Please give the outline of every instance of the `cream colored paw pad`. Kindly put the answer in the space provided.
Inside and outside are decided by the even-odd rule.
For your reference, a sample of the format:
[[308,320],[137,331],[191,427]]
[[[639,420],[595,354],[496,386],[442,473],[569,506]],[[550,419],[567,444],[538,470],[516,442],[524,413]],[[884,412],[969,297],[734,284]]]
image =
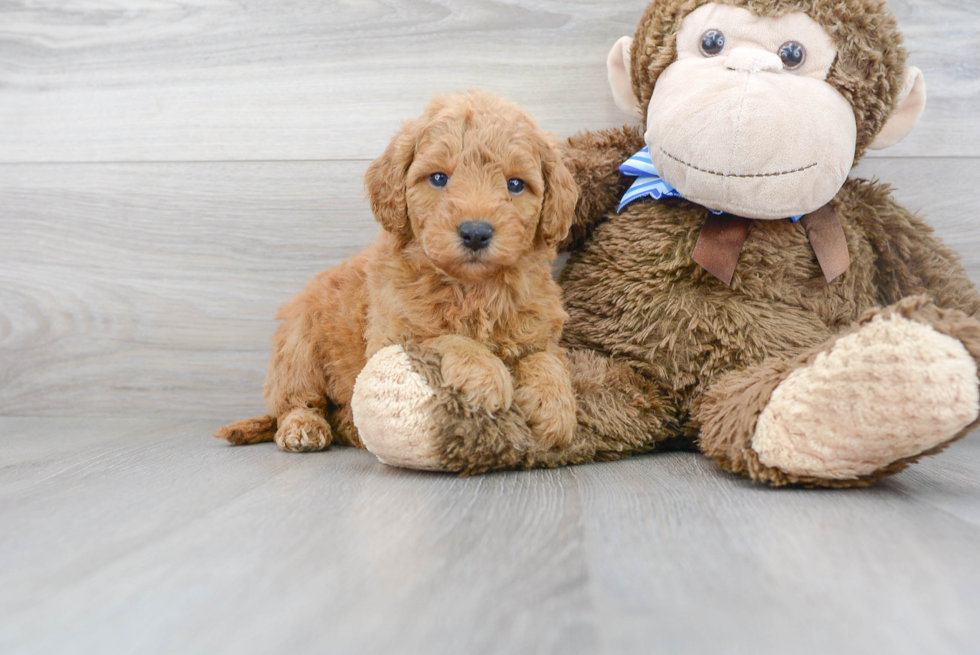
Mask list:
[[828,352],[822,353],[808,366],[795,371],[776,388],[758,421],[752,444],[762,464],[796,475],[835,479],[853,479],[874,472],[898,460],[912,457],[951,439],[977,419],[980,406],[977,365],[961,342],[926,325],[894,315],[876,318],[856,332],[838,340]]
[[410,359],[401,346],[394,345],[380,350],[372,357],[357,378],[351,403],[355,425],[366,448],[383,463],[394,466],[419,469],[439,469],[438,452],[432,437],[435,433],[430,417],[429,405],[436,394],[412,367]]

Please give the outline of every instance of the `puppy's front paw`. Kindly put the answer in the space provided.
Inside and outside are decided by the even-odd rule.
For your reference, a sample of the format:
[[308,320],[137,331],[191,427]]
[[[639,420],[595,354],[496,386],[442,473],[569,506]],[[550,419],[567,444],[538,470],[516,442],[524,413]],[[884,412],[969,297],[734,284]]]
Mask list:
[[279,419],[275,441],[282,450],[290,452],[299,452],[320,451],[325,449],[329,446],[332,439],[331,430],[324,417],[314,410],[306,409],[294,409]]
[[513,374],[517,384],[514,401],[523,411],[532,433],[542,446],[549,448],[562,447],[571,443],[577,423],[575,396],[566,364],[557,354],[542,352],[530,355],[519,362]]
[[510,374],[503,362],[494,355],[453,349],[443,353],[441,367],[444,386],[460,393],[473,405],[486,409],[491,415],[508,410],[512,406],[514,395],[514,385]]

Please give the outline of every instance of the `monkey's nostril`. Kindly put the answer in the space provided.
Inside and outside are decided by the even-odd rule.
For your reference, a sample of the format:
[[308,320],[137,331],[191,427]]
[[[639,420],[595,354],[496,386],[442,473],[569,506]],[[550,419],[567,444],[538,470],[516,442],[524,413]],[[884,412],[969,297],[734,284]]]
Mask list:
[[483,221],[466,221],[459,225],[458,229],[458,233],[464,246],[469,249],[475,252],[486,248],[489,244],[492,238],[494,231],[492,226],[489,222]]

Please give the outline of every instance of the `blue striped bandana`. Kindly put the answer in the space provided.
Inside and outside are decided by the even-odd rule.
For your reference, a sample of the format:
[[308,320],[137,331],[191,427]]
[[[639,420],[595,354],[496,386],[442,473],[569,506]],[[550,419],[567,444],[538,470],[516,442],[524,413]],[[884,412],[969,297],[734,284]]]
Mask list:
[[[658,174],[651,158],[648,147],[644,147],[619,167],[619,171],[625,176],[633,176],[637,178],[624,195],[617,210],[617,214],[627,205],[635,200],[649,196],[656,200],[667,198],[684,198],[681,194]],[[709,209],[710,212],[716,215],[722,215],[727,212]],[[802,215],[789,218],[794,223],[801,219]]]

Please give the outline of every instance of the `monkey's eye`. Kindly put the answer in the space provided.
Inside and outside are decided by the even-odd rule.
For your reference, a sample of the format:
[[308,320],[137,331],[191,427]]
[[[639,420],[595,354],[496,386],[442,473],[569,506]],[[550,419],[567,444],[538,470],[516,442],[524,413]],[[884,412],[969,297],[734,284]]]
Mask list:
[[513,195],[518,195],[522,193],[525,189],[525,183],[523,180],[516,178],[512,178],[507,181],[507,187],[509,192]]
[[429,175],[429,181],[430,185],[434,188],[440,189],[445,187],[449,181],[449,177],[446,173],[442,172],[437,172]]
[[778,54],[784,66],[788,70],[795,70],[801,67],[806,59],[806,51],[803,45],[795,41],[789,41],[779,47]]
[[712,29],[707,31],[702,35],[699,48],[702,54],[708,57],[713,57],[718,55],[724,50],[726,42],[725,36],[721,31]]

